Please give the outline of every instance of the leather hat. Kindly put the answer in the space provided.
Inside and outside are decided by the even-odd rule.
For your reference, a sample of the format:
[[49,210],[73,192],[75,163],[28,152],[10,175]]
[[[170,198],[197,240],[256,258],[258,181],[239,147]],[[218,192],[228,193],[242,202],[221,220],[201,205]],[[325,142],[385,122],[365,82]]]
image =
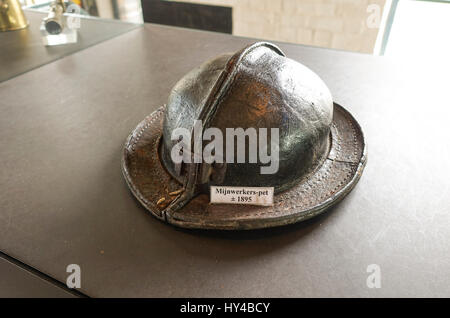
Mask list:
[[[277,46],[266,42],[257,42],[233,54],[223,54],[207,62],[185,75],[172,89],[167,103],[145,118],[132,132],[125,145],[122,162],[122,171],[133,194],[153,215],[162,220],[181,227],[211,229],[248,229],[263,228],[293,223],[310,218],[326,210],[347,195],[359,180],[367,159],[366,148],[362,131],[356,120],[341,106],[333,102],[329,89],[315,73],[300,63],[286,57]],[[277,131],[277,143],[276,172],[263,174],[261,169],[269,164],[260,159],[250,162],[249,157],[255,149],[249,140],[242,146],[248,160],[236,161],[237,147],[233,146],[232,151],[226,154],[223,161],[206,162],[202,160],[195,160],[192,153],[184,154],[190,161],[177,162],[173,158],[173,150],[180,140],[172,138],[177,129],[184,128],[194,137],[195,125],[201,121],[200,132],[212,127],[224,135],[232,128],[253,129],[259,133],[261,128]],[[210,186],[253,187],[272,187],[274,191],[273,204],[269,206],[234,204],[210,204]],[[275,141],[274,136],[269,136],[269,143]]]

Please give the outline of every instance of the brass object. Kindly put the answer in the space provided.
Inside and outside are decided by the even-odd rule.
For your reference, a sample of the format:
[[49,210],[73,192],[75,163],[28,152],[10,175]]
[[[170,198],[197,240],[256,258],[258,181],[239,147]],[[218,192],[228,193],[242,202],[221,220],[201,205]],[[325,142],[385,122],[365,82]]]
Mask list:
[[0,31],[10,31],[22,29],[26,28],[28,26],[28,22],[24,14],[21,6],[18,0],[0,0]]
[[[137,199],[157,218],[180,227],[208,229],[257,229],[283,225],[305,220],[323,212],[341,200],[354,188],[362,173],[367,160],[366,147],[362,130],[358,123],[347,110],[334,102],[327,86],[315,73],[298,62],[286,57],[278,47],[266,42],[258,42],[232,54],[225,54],[205,63],[184,76],[173,88],[166,106],[161,107],[146,118],[133,130],[125,145],[122,161],[122,170],[128,185]],[[205,125],[219,129],[224,136],[227,128],[274,127],[280,130],[279,170],[273,174],[259,174],[261,163],[238,163],[234,160],[221,164],[191,161],[178,166],[171,159],[170,152],[176,140],[171,140],[172,132],[179,127],[185,127],[194,134],[194,120],[201,119]],[[209,186],[274,187],[275,193],[273,206],[261,206],[209,204]],[[249,153],[250,145],[246,143],[245,153]]]

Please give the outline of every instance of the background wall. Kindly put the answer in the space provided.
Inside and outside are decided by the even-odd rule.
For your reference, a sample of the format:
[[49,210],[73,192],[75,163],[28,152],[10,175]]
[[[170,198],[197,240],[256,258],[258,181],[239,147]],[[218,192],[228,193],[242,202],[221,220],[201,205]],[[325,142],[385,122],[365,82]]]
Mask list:
[[233,8],[233,35],[251,37],[332,48],[369,53],[372,54],[379,28],[370,28],[367,23],[370,14],[367,10],[370,5],[378,5],[381,15],[386,0],[181,0],[174,1],[187,2],[215,5],[229,6]]

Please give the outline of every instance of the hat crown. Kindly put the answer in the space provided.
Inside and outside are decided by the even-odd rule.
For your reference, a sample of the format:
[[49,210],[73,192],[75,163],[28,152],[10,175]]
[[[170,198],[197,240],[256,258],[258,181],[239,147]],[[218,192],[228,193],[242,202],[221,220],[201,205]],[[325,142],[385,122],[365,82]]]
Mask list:
[[[202,120],[203,129],[214,127],[220,130],[225,140],[228,128],[255,129],[259,141],[261,128],[266,128],[268,144],[272,142],[272,129],[278,129],[278,168],[275,173],[261,174],[261,167],[266,167],[270,164],[259,159],[256,163],[244,162],[245,163],[230,162],[226,158],[226,140],[222,141],[225,164],[213,164],[199,163],[195,173],[195,184],[207,190],[210,185],[243,186],[273,186],[277,192],[287,189],[298,183],[318,167],[328,154],[330,129],[333,115],[333,102],[331,94],[324,82],[312,71],[300,63],[285,57],[281,50],[271,43],[258,42],[234,54],[225,54],[205,63],[187,74],[175,85],[170,94],[165,114],[163,129],[162,158],[163,163],[172,176],[184,184],[190,178],[187,167],[175,164],[171,157],[171,151],[178,140],[172,140],[172,134],[175,128],[185,128],[193,134],[195,121]],[[245,152],[247,160],[252,149],[247,138],[245,145]],[[236,158],[236,146],[231,157]],[[270,153],[271,145],[265,150]]]

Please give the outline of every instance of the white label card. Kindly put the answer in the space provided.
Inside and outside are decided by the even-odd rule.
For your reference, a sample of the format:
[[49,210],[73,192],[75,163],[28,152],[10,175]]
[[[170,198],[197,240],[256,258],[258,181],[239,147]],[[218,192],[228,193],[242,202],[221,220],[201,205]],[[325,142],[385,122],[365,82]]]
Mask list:
[[211,186],[210,191],[210,203],[233,204],[246,204],[250,205],[273,206],[273,201],[274,187],[239,187],[217,186]]

